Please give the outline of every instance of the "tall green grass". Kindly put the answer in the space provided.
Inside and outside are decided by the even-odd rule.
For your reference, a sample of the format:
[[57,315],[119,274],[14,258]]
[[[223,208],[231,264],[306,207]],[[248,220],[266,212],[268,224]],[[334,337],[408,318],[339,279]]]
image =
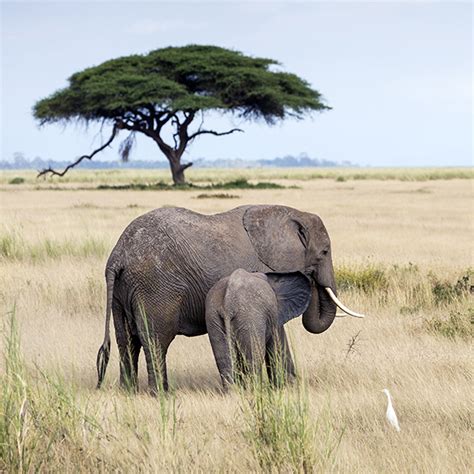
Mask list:
[[[321,409],[317,415],[311,410],[307,388],[302,378],[298,378],[292,386],[276,386],[263,376],[250,375],[246,377],[245,384],[240,387],[241,409],[244,422],[244,435],[262,472],[327,472],[335,464],[337,452],[344,430],[335,427],[330,412],[327,408]],[[281,372],[279,378],[285,378],[282,366],[278,365],[277,370]]]
[[[143,305],[140,305],[140,312],[142,319],[145,338],[151,353],[151,359],[153,376],[156,381],[156,387],[151,393],[158,401],[159,406],[160,428],[160,432],[163,439],[169,437],[174,438],[176,434],[177,421],[176,400],[174,392],[169,390],[163,381],[162,371],[165,361],[160,350],[156,337],[153,337],[150,329],[149,320]],[[147,371],[151,368],[147,366]]]
[[336,274],[337,288],[341,291],[353,290],[360,291],[367,294],[372,294],[377,291],[386,291],[388,284],[388,278],[385,270],[374,265],[369,265],[361,268],[354,268],[343,266],[336,268]]
[[366,295],[371,298],[377,300],[382,305],[389,304],[398,306],[401,314],[411,316],[421,312],[431,314],[423,319],[423,327],[429,332],[452,339],[461,339],[470,340],[474,339],[474,307],[469,302],[470,297],[474,290],[474,271],[470,268],[451,280],[435,275],[432,271],[424,272],[417,266],[410,263],[406,265],[383,266],[373,264],[360,267],[351,267],[343,266],[336,269],[336,280],[338,289],[342,292],[347,292],[360,296]]
[[[3,365],[5,369],[0,375],[0,472],[31,473],[36,472],[151,472],[164,469],[173,470],[173,465],[180,466],[186,459],[185,440],[176,438],[177,424],[175,398],[162,392],[156,398],[132,396],[126,393],[113,390],[103,400],[68,383],[61,374],[45,372],[38,367],[29,367],[23,358],[16,315],[14,310],[8,314],[3,322]],[[155,465],[157,449],[159,465]]]
[[34,243],[27,242],[19,232],[7,230],[0,234],[0,259],[13,260],[27,260],[35,262],[43,261],[65,257],[75,257],[79,258],[96,257],[101,258],[106,256],[110,250],[110,244],[102,240],[92,237],[87,237],[78,241],[72,238],[62,240],[58,240],[46,238]]
[[3,360],[6,371],[0,377],[1,382],[0,451],[0,471],[25,473],[48,470],[53,466],[61,466],[66,471],[73,470],[76,464],[92,470],[104,468],[104,461],[96,454],[99,441],[104,434],[103,429],[86,401],[85,406],[79,401],[74,390],[58,375],[51,376],[38,369],[33,373],[28,369],[22,356],[15,309],[7,315],[4,325],[4,347]]

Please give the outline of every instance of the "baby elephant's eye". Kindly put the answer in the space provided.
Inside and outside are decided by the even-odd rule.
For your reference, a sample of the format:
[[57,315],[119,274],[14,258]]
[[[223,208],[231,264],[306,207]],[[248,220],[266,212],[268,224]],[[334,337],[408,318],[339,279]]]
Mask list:
[[322,255],[325,256],[327,255],[329,251],[327,249],[322,251]]

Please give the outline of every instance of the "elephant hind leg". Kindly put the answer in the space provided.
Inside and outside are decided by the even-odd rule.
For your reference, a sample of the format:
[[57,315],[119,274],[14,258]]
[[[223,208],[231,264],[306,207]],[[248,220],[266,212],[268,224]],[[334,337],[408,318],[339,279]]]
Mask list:
[[152,395],[157,395],[161,390],[168,391],[168,383],[166,361],[166,356],[169,345],[169,343],[165,345],[158,338],[154,337],[149,339],[144,347],[148,377],[148,384],[149,390]]
[[141,344],[138,337],[130,335],[128,342],[124,351],[120,353],[120,364],[121,368],[120,373],[120,382],[122,387],[132,391],[138,391],[138,363]]
[[120,385],[124,388],[134,391],[138,391],[138,362],[141,345],[140,339],[132,331],[123,309],[120,305],[114,303],[113,307],[114,323],[120,359]]
[[[134,308],[134,315],[138,328],[139,337],[144,350],[146,361],[148,377],[148,385],[150,393],[155,395],[161,390],[168,391],[168,384],[166,362],[166,356],[169,346],[176,334],[177,328],[171,328],[162,317],[163,312],[157,303],[146,302],[145,304],[138,304]],[[168,318],[174,320],[178,320],[178,318],[173,318],[168,314]]]

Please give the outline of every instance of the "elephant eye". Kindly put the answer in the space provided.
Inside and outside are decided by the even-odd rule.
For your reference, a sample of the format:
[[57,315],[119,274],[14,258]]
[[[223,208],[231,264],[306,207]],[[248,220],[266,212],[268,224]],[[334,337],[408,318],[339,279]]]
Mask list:
[[322,255],[325,256],[327,255],[329,251],[326,249],[322,251]]

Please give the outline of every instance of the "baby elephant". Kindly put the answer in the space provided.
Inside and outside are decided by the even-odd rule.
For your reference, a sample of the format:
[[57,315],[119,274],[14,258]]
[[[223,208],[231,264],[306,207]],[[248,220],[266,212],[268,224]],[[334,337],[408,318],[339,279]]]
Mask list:
[[[244,373],[259,373],[265,360],[270,379],[276,381],[275,367],[271,364],[275,359],[272,343],[276,338],[271,338],[272,334],[284,338],[282,327],[288,321],[302,314],[308,307],[311,297],[311,286],[308,278],[301,273],[250,273],[242,269],[237,269],[229,276],[218,281],[210,290],[206,299],[206,323],[210,341],[224,389],[233,383],[236,375]],[[287,373],[294,374],[294,367],[286,367]]]

